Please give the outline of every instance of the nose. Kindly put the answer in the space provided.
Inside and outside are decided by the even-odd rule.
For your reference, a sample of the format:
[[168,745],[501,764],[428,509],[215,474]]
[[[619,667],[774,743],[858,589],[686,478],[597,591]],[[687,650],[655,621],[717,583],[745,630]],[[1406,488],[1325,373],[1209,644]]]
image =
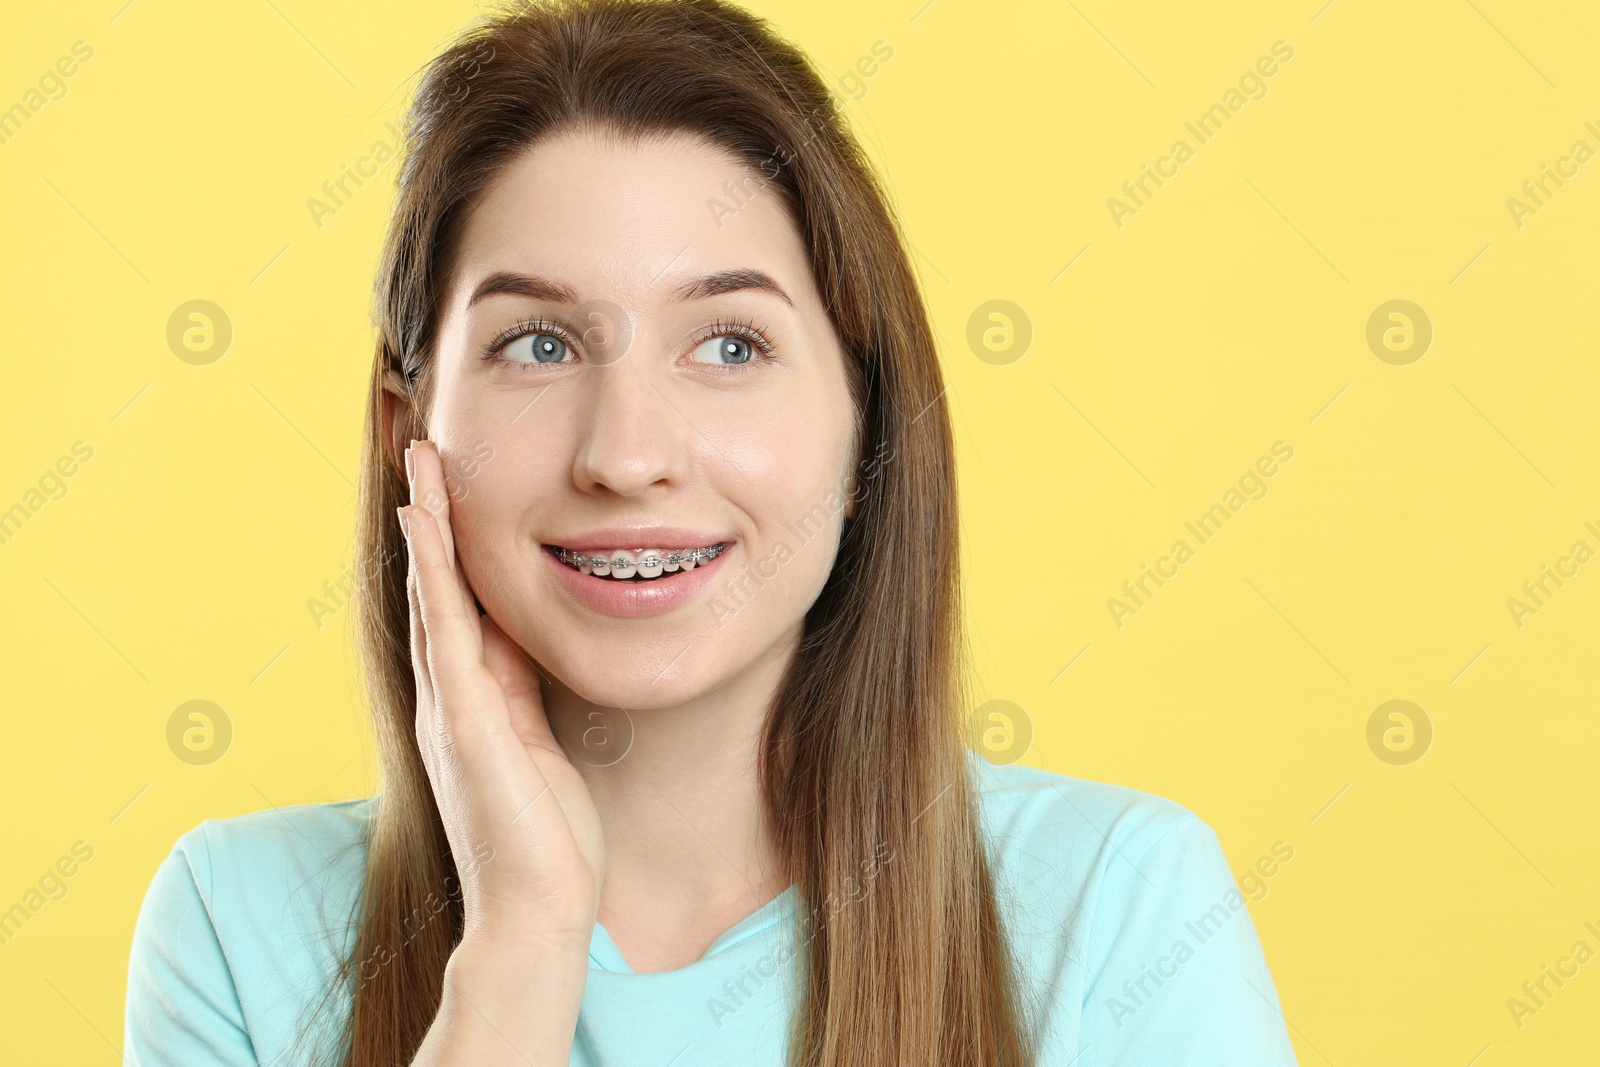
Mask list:
[[573,479],[579,490],[633,497],[655,489],[684,485],[691,468],[694,430],[669,397],[671,380],[646,353],[644,338],[636,337],[628,356],[606,364],[592,364],[586,371],[578,419],[578,440],[574,458]]

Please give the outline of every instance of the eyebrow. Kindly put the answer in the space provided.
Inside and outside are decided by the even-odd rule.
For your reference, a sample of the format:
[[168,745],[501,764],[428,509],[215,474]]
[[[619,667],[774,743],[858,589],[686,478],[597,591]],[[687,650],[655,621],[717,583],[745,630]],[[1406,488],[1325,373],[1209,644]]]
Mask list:
[[[755,268],[739,268],[715,272],[692,280],[679,287],[673,295],[679,302],[745,290],[769,291],[793,307],[792,299],[771,276]],[[509,294],[573,305],[580,303],[577,292],[571,287],[537,275],[501,271],[490,274],[475,288],[466,306],[470,308],[483,298],[495,294]]]

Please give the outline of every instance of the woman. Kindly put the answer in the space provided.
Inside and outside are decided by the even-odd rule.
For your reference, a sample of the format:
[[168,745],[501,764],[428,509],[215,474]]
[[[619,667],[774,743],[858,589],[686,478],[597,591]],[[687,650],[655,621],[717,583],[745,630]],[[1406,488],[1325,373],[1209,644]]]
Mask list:
[[1255,932],[1211,829],[1170,800],[978,758],[963,745],[956,504],[950,422],[932,333],[889,206],[811,66],[756,18],[716,0],[601,0],[503,11],[462,37],[429,67],[411,110],[398,201],[378,279],[378,326],[361,488],[361,636],[384,773],[379,797],[209,821],[183,837],[153,881],[134,936],[126,1046],[144,1067],[171,1063],[964,1065],[1294,1062]]

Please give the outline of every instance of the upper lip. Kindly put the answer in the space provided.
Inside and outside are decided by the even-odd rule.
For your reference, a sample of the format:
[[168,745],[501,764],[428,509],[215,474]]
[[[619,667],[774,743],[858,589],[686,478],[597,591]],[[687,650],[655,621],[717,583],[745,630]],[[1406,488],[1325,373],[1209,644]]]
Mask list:
[[576,551],[617,548],[632,549],[655,548],[667,551],[682,548],[697,548],[711,546],[733,538],[709,532],[677,527],[651,526],[617,527],[557,537],[545,542],[550,545]]

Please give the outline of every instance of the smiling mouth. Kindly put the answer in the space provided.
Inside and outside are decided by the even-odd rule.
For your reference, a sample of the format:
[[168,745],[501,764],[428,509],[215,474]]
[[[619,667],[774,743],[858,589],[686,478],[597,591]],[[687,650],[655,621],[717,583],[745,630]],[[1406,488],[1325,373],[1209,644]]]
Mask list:
[[578,552],[554,545],[542,545],[565,566],[601,580],[629,583],[644,583],[670,581],[673,577],[710,562],[731,547],[731,542],[721,542],[709,546],[668,550],[650,548],[604,552]]

